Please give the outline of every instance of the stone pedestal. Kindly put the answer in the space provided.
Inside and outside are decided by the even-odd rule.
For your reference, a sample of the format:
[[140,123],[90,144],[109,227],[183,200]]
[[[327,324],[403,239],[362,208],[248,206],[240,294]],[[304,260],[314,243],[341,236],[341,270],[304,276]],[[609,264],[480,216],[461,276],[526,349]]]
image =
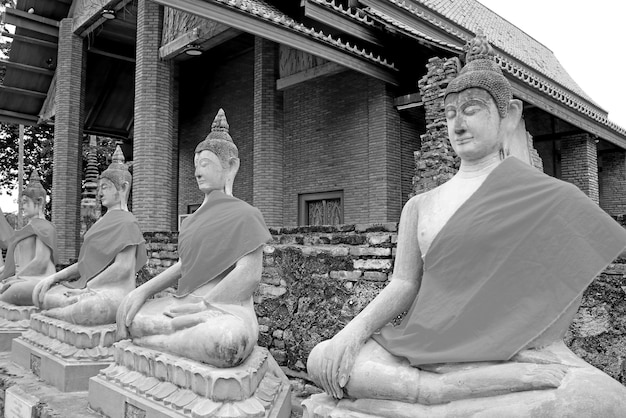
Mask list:
[[33,306],[18,306],[0,301],[0,351],[2,352],[11,350],[12,340],[15,338],[20,336],[29,327],[30,317],[32,313],[38,312],[38,309]]
[[99,370],[108,366],[113,360],[113,344],[116,339],[116,329],[115,324],[89,327],[81,326],[54,319],[41,314],[32,314],[30,322],[30,328],[13,341],[12,354],[12,360],[19,365],[30,370],[40,378],[60,390],[66,392],[87,390],[89,378],[97,374]]
[[126,340],[115,344],[115,363],[90,380],[89,389],[89,404],[92,409],[110,418],[142,416],[146,418],[187,417],[201,418],[206,417],[243,417],[289,418],[291,409],[289,381],[266,348],[256,347],[245,363],[233,368],[218,368],[177,356],[137,346]]

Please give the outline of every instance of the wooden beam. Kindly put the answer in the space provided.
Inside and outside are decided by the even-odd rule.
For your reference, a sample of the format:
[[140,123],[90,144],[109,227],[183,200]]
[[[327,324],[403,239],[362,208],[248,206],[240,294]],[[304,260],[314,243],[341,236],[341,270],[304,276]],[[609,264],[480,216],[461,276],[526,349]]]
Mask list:
[[5,110],[0,110],[0,121],[7,123],[21,124],[26,125],[37,125],[38,120],[37,116],[27,114],[23,113]]
[[49,76],[54,76],[54,70],[52,69],[28,65],[11,61],[0,59],[0,66],[4,65],[9,68],[14,68],[18,70],[23,71],[32,72]]
[[234,38],[242,33],[242,31],[229,27],[225,27],[225,29],[219,32],[207,33],[202,30],[201,27],[196,27],[163,46],[159,50],[159,55],[160,59],[171,59],[183,53],[186,46],[192,43],[199,46],[203,51],[207,51]]
[[47,93],[24,89],[2,85],[0,85],[0,92],[3,91],[14,94],[20,95],[24,95],[43,99],[47,96]]
[[305,15],[306,16],[361,39],[379,46],[384,46],[378,38],[377,34],[369,28],[349,18],[331,10],[327,7],[320,6],[319,4],[306,1],[304,5]]
[[212,3],[199,0],[152,0],[156,3],[171,7],[195,15],[219,22],[266,39],[292,47],[314,55],[323,57],[328,60],[375,78],[379,79],[394,85],[400,84],[393,69],[384,67],[368,61],[365,57],[361,58],[349,52],[317,40],[312,36],[289,27],[273,23],[260,17],[256,17],[246,12],[236,10],[229,6],[216,3]]
[[[108,21],[106,18],[101,17],[101,12],[105,9],[113,9],[116,13],[133,0],[123,0],[114,5],[115,0],[110,0],[107,4],[94,10],[94,12],[86,16],[80,16],[74,20],[72,29],[74,33],[83,37],[87,36]],[[92,5],[88,2],[85,2],[86,4]],[[73,3],[72,7],[74,7]]]
[[134,57],[130,57],[123,55],[110,52],[99,49],[98,48],[90,47],[88,51],[98,55],[106,56],[112,58],[119,60],[135,63],[136,61]]
[[1,32],[1,36],[11,38],[15,41],[23,42],[45,47],[57,49],[58,45],[57,43],[40,39],[39,38],[22,35],[15,34],[5,31]]
[[8,8],[5,10],[4,21],[5,23],[14,25],[20,28],[34,31],[58,38],[59,22],[54,20],[31,13],[17,9]]
[[420,94],[416,92],[416,93],[409,94],[397,97],[394,100],[394,105],[398,110],[402,110],[420,106],[424,105],[423,104],[422,99]]
[[311,80],[320,77],[336,74],[347,70],[347,68],[333,62],[329,62],[282,78],[277,80],[276,85],[276,89],[279,91],[303,82]]

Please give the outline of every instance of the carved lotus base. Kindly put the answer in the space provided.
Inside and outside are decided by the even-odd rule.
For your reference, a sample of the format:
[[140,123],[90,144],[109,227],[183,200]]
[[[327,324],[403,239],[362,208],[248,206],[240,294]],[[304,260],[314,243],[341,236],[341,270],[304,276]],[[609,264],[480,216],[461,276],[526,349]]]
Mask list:
[[116,325],[112,324],[97,326],[82,326],[69,323],[37,313],[32,315],[30,321],[30,329],[23,333],[21,339],[30,344],[65,360],[109,362],[113,361],[113,344],[116,340]]
[[13,339],[19,337],[29,326],[31,313],[38,312],[38,309],[33,306],[18,306],[0,301],[0,351],[2,352],[11,350],[12,342]]
[[37,308],[33,306],[18,306],[0,301],[0,329],[5,330],[13,329],[18,330],[24,330],[28,328],[30,320],[31,314],[38,312]]
[[147,417],[218,417],[239,418],[267,417],[288,418],[291,410],[289,381],[266,348],[256,347],[245,363],[233,368],[218,368],[177,356],[137,346],[127,340],[115,344],[115,363],[90,380],[89,393],[90,407],[108,417],[142,416]]

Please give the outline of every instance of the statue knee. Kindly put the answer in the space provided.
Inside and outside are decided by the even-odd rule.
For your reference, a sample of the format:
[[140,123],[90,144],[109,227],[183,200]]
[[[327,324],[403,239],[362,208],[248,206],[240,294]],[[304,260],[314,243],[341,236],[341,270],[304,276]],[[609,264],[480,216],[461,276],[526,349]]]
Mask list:
[[307,360],[307,372],[309,376],[313,381],[319,385],[320,381],[319,377],[321,372],[323,354],[327,345],[330,344],[328,340],[323,341],[315,346],[310,353]]
[[[244,324],[226,320],[225,322],[234,322],[229,326],[223,328],[218,332],[207,332],[206,334],[212,337],[205,338],[202,345],[203,355],[208,361],[206,362],[217,367],[234,367],[242,363],[251,353],[257,343],[257,339]],[[214,331],[212,324],[208,328]],[[226,328],[229,332],[225,332]],[[190,330],[197,328],[195,327]]]

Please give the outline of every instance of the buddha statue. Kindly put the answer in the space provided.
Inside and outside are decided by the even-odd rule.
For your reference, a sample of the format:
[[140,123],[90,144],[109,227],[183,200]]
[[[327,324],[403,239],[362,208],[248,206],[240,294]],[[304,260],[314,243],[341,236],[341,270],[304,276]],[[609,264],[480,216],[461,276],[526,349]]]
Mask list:
[[[550,177],[530,165],[525,133],[519,131],[523,104],[512,97],[512,88],[493,58],[493,51],[481,33],[468,47],[467,64],[447,87],[444,102],[449,141],[461,160],[459,171],[447,183],[407,201],[400,218],[396,256],[392,280],[369,305],[331,339],[318,344],[309,355],[307,366],[309,376],[326,391],[305,401],[305,417],[383,417],[504,416],[508,417],[623,416],[626,406],[626,388],[574,355],[561,340],[578,308],[584,288],[626,248],[626,231],[575,186]],[[405,316],[397,327],[388,323],[405,311]]]
[[131,187],[132,177],[125,164],[122,152],[118,145],[112,157],[112,163],[100,176],[98,183],[98,196],[107,211],[85,234],[77,263],[49,276],[38,283],[32,293],[33,303],[42,309],[42,313],[46,316],[77,325],[92,326],[110,324],[114,324],[118,307],[125,296],[135,288],[135,276],[147,261],[147,256],[144,238],[135,217],[128,211],[127,200]]
[[[195,178],[204,198],[201,207],[183,222],[179,235],[179,261],[163,272],[128,294],[123,301],[117,314],[118,335],[122,338],[131,338],[134,344],[174,354],[218,367],[233,367],[245,360],[257,343],[258,326],[251,298],[261,279],[263,245],[271,238],[261,214],[256,208],[232,196],[232,186],[240,164],[237,148],[228,132],[229,128],[223,110],[220,110],[206,139],[197,145],[194,158]],[[177,291],[174,296],[148,300],[153,294],[177,284]]]
[[17,306],[32,306],[32,292],[37,283],[42,279],[54,273],[57,260],[56,229],[54,225],[45,219],[44,211],[47,195],[37,171],[33,171],[28,184],[23,191],[21,203],[21,208],[23,215],[27,222],[23,228],[14,231],[0,211],[0,238],[7,243],[7,257],[6,264],[0,268],[0,301]]
[[[267,349],[256,345],[259,329],[252,297],[261,279],[264,245],[271,237],[259,210],[232,195],[233,183],[239,167],[238,150],[231,137],[224,112],[221,108],[213,121],[209,135],[197,145],[194,156],[195,180],[204,197],[201,206],[181,224],[178,239],[179,261],[130,293],[123,300],[117,313],[117,335],[123,340],[115,344],[115,363],[90,380],[89,403],[91,408],[107,416],[121,416],[125,414],[124,401],[132,395],[134,407],[145,411],[146,416],[183,416],[206,417],[266,417],[289,418],[291,409],[289,381]],[[175,294],[168,295],[162,290],[177,286]]]

